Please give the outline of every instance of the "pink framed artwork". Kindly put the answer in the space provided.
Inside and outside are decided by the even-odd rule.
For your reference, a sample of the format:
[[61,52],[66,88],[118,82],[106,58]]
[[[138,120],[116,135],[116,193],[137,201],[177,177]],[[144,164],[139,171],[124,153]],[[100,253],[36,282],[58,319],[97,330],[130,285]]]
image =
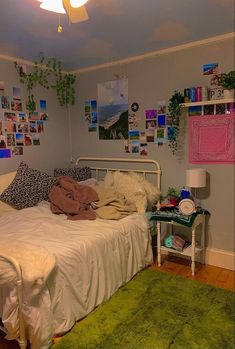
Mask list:
[[234,129],[235,113],[230,114],[201,116],[189,117],[189,162],[194,164],[235,164]]

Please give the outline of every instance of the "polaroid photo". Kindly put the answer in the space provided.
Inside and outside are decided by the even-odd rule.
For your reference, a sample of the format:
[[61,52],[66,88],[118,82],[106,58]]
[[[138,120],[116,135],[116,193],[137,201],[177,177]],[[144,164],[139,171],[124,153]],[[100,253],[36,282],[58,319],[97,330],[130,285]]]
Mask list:
[[90,103],[91,108],[91,112],[97,112],[97,101],[95,100],[91,100]]
[[98,122],[97,117],[97,112],[92,112],[91,115],[91,123],[93,124],[97,124],[97,120]]
[[143,156],[147,156],[148,154],[148,144],[146,143],[140,143],[140,155]]
[[17,121],[17,117],[16,113],[12,112],[4,112],[4,120],[7,121],[15,122]]
[[140,136],[140,131],[138,130],[132,130],[130,131],[129,132],[129,138],[131,141],[138,140],[139,140]]
[[19,155],[23,155],[23,147],[17,146],[16,146],[12,148],[12,155],[18,156]]
[[17,126],[17,132],[22,133],[28,133],[29,131],[29,125],[26,123],[19,123]]
[[166,126],[166,116],[165,114],[162,114],[158,115],[157,119],[158,127],[165,128]]
[[18,121],[22,123],[23,122],[27,122],[28,121],[27,114],[23,112],[19,112],[21,113],[18,113]]
[[20,92],[20,88],[18,87],[13,87],[13,100],[16,101],[21,101]]
[[130,153],[130,141],[128,140],[124,140],[124,153]]
[[10,98],[11,97],[2,95],[1,98],[1,105],[2,109],[10,109]]
[[7,146],[9,147],[16,146],[15,134],[11,133],[8,133],[7,136]]
[[5,85],[4,81],[0,81],[0,96],[3,96],[5,93]]
[[15,123],[11,121],[7,121],[4,123],[5,127],[5,132],[8,133],[16,133],[16,123]]
[[160,114],[166,114],[166,101],[158,101],[157,104],[157,112],[158,116]]
[[11,110],[16,111],[22,111],[22,103],[18,101],[12,101],[11,104]]
[[40,120],[39,119],[36,123],[37,127],[37,132],[39,133],[43,133],[44,131],[44,121]]
[[84,109],[85,113],[90,113],[91,111],[91,101],[85,101],[84,104]]
[[29,127],[29,132],[32,133],[37,133],[37,126],[36,122],[30,122]]
[[0,134],[0,148],[3,149],[7,148],[7,143],[6,136],[2,134]]
[[25,146],[31,146],[33,143],[32,138],[30,134],[24,134],[24,140]]
[[31,136],[33,141],[33,145],[38,146],[40,146],[40,138],[38,134],[31,134]]
[[40,113],[36,111],[32,112],[30,112],[29,115],[29,119],[28,117],[29,121],[36,121],[41,120],[40,115]]
[[39,107],[41,112],[46,112],[47,108],[47,104],[46,100],[40,100]]
[[167,133],[166,128],[158,128],[155,130],[154,141],[157,145],[159,142],[166,143],[167,139]]
[[150,110],[146,110],[145,112],[146,120],[152,119],[156,119],[157,115],[157,111],[156,109],[152,109]]
[[218,72],[218,63],[211,63],[207,64],[204,64],[203,67],[203,75],[208,75],[217,74]]
[[88,132],[93,132],[97,131],[97,124],[89,124],[88,127]]
[[24,146],[24,134],[20,133],[16,133],[15,137],[16,141],[16,146]]
[[49,117],[48,118],[48,113],[40,113],[39,121],[40,120],[47,121]]
[[146,120],[146,129],[153,129],[153,131],[156,127],[156,120]]
[[154,142],[154,131],[156,130],[152,129],[147,129],[146,132],[146,141],[149,142]]
[[135,154],[139,153],[140,149],[140,142],[138,141],[131,141],[131,153]]
[[143,143],[147,142],[146,141],[146,132],[140,132],[140,141]]

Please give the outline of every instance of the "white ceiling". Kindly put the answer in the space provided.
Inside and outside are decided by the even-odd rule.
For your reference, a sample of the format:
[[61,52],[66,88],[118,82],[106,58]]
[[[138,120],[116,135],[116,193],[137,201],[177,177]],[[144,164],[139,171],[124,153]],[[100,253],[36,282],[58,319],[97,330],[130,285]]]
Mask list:
[[85,22],[74,24],[69,23],[67,15],[61,15],[60,19],[63,29],[62,33],[57,32],[59,18],[57,14],[40,9],[38,0],[0,0],[0,55],[12,56],[27,60],[34,61],[42,51],[47,58],[55,57],[61,60],[65,69],[70,70],[80,69],[151,52],[223,34],[234,32],[234,0],[89,0],[86,6],[89,16],[89,20]]

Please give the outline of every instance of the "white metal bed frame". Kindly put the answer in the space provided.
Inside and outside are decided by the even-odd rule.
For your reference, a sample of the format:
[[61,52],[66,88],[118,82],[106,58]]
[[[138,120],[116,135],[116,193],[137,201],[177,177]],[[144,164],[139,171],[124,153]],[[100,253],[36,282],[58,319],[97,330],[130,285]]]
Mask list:
[[[90,167],[92,171],[95,171],[95,175],[98,180],[100,172],[115,171],[128,172],[132,171],[142,173],[145,177],[147,173],[148,174],[152,174],[156,176],[157,183],[157,187],[161,190],[161,174],[162,174],[160,166],[158,162],[154,160],[150,159],[143,159],[113,158],[103,158],[83,157],[79,157],[76,161],[76,166],[80,165],[81,162],[85,162],[84,166],[85,165]],[[8,262],[13,268],[16,273],[16,284],[18,303],[19,330],[19,337],[17,340],[21,349],[26,349],[27,345],[26,330],[26,326],[24,322],[22,307],[23,303],[23,285],[22,270],[20,264],[13,258],[4,254],[0,254],[0,258]],[[151,165],[155,168],[153,170],[143,169],[123,168],[103,167],[91,166],[88,164],[92,162],[124,163],[127,164],[133,163],[134,164],[140,164]],[[0,325],[0,330],[7,334],[6,329]],[[160,202],[158,202],[157,206],[159,209]]]

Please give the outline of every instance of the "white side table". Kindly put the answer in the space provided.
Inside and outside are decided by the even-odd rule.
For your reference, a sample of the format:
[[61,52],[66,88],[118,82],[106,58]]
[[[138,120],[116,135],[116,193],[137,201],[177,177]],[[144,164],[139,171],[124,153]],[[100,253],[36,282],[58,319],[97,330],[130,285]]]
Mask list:
[[[159,212],[155,214],[153,213],[150,220],[156,221],[157,239],[157,260],[158,266],[161,266],[161,251],[165,251],[170,252],[184,256],[187,256],[191,258],[191,267],[192,275],[196,274],[195,273],[195,261],[196,255],[200,255],[200,260],[203,265],[205,262],[205,213],[198,213],[194,214],[188,218],[188,223],[185,222],[183,215],[177,215],[177,217],[166,217],[165,214],[161,215],[161,211],[157,211]],[[169,224],[172,226],[182,226],[187,227],[191,229],[191,245],[186,248],[182,251],[180,251],[170,248],[161,245],[161,223]],[[198,232],[198,228],[201,224],[201,229],[200,246],[196,248],[196,235]],[[183,218],[181,222],[180,216]]]

